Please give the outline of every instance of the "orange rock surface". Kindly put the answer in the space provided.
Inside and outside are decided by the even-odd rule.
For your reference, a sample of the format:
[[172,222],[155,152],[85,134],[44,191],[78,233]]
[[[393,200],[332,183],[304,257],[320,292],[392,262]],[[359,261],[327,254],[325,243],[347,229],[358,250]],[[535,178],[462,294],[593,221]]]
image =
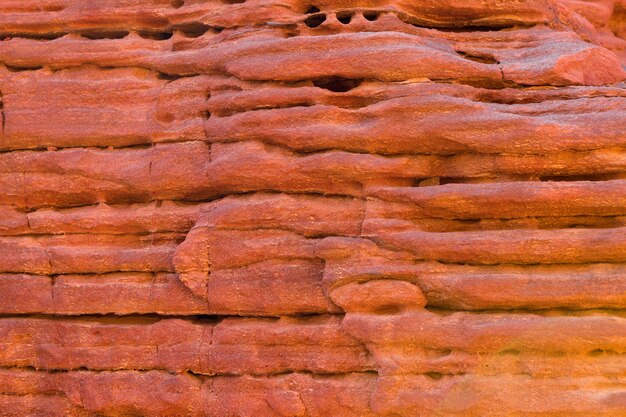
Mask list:
[[0,416],[419,417],[626,417],[626,0],[1,0],[0,11]]

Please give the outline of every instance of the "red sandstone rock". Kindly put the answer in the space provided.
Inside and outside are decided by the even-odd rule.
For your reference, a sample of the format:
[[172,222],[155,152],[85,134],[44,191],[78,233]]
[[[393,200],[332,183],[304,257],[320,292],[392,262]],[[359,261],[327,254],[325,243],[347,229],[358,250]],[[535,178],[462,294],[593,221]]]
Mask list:
[[470,264],[533,264],[622,262],[626,261],[626,236],[620,228],[606,230],[602,229],[524,230],[506,230],[492,231],[435,233],[412,230],[382,232],[373,239],[379,239],[382,243],[413,252],[418,259]]
[[626,331],[623,311],[626,307],[626,152],[626,71],[626,2],[622,0],[413,1],[403,0],[205,0],[32,0],[3,0],[0,9],[0,279],[0,416],[493,416],[626,416]]
[[334,303],[341,307],[345,312],[354,312],[365,311],[382,312],[396,308],[422,308],[426,305],[427,301],[422,292],[418,286],[407,281],[393,280],[373,280],[362,283],[350,283],[340,287],[329,293]]

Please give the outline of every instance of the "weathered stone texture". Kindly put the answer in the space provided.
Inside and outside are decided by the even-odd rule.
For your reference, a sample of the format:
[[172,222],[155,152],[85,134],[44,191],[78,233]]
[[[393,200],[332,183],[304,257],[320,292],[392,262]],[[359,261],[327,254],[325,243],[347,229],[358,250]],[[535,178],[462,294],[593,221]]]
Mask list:
[[297,416],[412,417],[485,416],[626,417],[626,0],[41,0],[1,0],[0,11],[0,416]]

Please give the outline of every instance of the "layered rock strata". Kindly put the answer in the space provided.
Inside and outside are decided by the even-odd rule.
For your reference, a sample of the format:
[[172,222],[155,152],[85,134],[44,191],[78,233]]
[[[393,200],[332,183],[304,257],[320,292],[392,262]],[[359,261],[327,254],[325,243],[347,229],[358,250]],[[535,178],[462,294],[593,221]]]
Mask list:
[[0,416],[607,416],[626,415],[626,0],[441,0],[99,0],[3,0],[0,6],[0,306]]

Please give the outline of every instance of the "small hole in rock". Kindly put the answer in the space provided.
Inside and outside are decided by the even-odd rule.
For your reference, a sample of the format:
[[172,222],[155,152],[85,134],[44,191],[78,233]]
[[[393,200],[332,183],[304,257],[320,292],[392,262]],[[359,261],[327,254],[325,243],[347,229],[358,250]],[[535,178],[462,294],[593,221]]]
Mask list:
[[320,78],[313,80],[313,84],[317,87],[326,89],[335,92],[346,92],[351,90],[357,87],[361,84],[363,80],[359,79],[351,79],[340,77],[326,77],[324,78]]
[[326,20],[326,16],[323,14],[317,14],[311,16],[304,20],[305,25],[311,28],[315,28],[319,26]]
[[366,20],[371,21],[376,21],[379,17],[379,13],[377,12],[364,12],[363,15]]
[[211,118],[211,113],[209,111],[206,111],[202,112],[202,114],[203,118],[207,119],[207,120]]
[[141,31],[137,32],[139,36],[145,39],[158,40],[165,40],[169,39],[173,36],[173,32],[152,32]]
[[216,33],[221,33],[224,29],[224,27],[216,26],[211,29]]
[[33,34],[28,34],[24,33],[17,35],[12,34],[4,32],[0,32],[0,40],[8,41],[8,40],[21,38],[25,39],[40,40],[53,40],[61,38],[69,34],[66,32],[60,32]]
[[[453,177],[440,177],[439,180],[439,185],[454,184],[463,184],[475,182],[478,180],[475,178]],[[490,180],[487,182],[495,182],[495,180]],[[485,178],[481,178],[486,181],[489,179]]]
[[183,0],[172,0],[171,2],[171,6],[174,8],[178,8],[182,7],[185,3],[185,1]]
[[423,178],[417,179],[414,181],[414,185],[419,187],[434,186],[440,185],[440,177],[430,177],[432,178],[421,179]]
[[439,372],[428,372],[424,374],[426,375],[426,376],[434,380],[440,380],[442,377],[443,379],[443,374]]
[[337,16],[337,20],[343,24],[348,24],[352,20],[353,14],[354,13],[348,12],[343,12],[341,13],[337,13],[336,18]]
[[8,71],[13,72],[29,71],[33,71],[43,69],[43,67],[41,66],[12,66],[5,64],[5,68],[6,67]]
[[615,180],[624,179],[624,173],[611,174],[607,173],[600,174],[584,174],[580,175],[558,176],[543,176],[538,179],[543,182],[570,181],[576,182],[581,181],[600,181]]
[[163,80],[172,81],[178,79],[179,77],[175,75],[163,73],[159,73],[157,76],[157,78]]
[[589,352],[588,351],[588,356],[595,357],[602,355],[604,352],[604,350],[600,349],[596,349]]
[[181,31],[186,37],[196,38],[201,36],[211,29],[211,26],[200,22],[192,22],[194,23],[189,23],[182,25],[176,27],[176,29]]
[[246,0],[224,0],[224,3],[229,4],[238,4],[245,3]]
[[111,32],[88,33],[81,33],[81,37],[88,39],[94,40],[107,39],[120,39],[124,38],[130,34],[126,31],[113,31]]
[[311,5],[307,10],[305,13],[307,14],[311,14],[315,13],[320,12],[320,9],[315,6]]

